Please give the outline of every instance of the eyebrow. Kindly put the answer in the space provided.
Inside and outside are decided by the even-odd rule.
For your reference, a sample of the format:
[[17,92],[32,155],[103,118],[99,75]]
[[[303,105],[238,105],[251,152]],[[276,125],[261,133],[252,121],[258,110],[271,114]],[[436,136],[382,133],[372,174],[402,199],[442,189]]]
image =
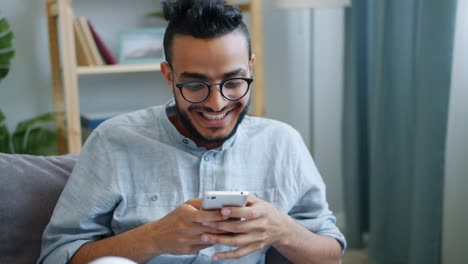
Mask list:
[[[180,74],[180,77],[185,78],[201,79],[206,80],[210,78],[206,75],[200,73],[192,72],[184,72]],[[237,69],[223,74],[223,79],[231,77],[239,74],[246,71],[244,68],[239,68]]]
[[239,74],[240,73],[245,71],[245,69],[241,68],[239,68],[237,69],[223,74],[223,78],[228,78]]

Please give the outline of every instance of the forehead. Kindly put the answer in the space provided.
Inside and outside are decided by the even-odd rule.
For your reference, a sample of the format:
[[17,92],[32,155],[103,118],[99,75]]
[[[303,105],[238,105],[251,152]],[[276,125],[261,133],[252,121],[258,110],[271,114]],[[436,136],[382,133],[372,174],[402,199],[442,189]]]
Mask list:
[[236,31],[214,38],[205,39],[197,38],[186,35],[175,35],[172,46],[172,64],[176,72],[187,71],[204,73],[208,75],[213,74],[217,74],[221,72],[227,72],[237,68],[244,68],[248,67],[249,57],[246,38],[242,33]]

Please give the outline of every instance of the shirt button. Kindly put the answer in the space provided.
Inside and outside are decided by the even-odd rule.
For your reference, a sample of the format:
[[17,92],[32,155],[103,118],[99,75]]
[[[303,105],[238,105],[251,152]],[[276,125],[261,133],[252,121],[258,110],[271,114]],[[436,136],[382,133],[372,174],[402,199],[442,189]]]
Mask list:
[[157,201],[159,197],[157,196],[159,195],[155,195],[151,196],[150,200],[153,201]]
[[209,157],[208,156],[204,156],[204,160],[207,161],[209,161]]
[[184,139],[182,140],[184,144],[188,144],[188,139]]

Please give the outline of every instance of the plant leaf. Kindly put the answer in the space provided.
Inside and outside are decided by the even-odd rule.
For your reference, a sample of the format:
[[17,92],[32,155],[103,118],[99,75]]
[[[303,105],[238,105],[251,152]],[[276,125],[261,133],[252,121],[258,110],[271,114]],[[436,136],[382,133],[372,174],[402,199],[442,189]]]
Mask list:
[[164,14],[162,10],[157,11],[153,12],[152,12],[146,15],[149,17],[156,17],[164,19]]
[[36,155],[54,155],[56,150],[56,132],[52,123],[54,119],[54,113],[47,113],[26,120],[22,122],[18,123],[11,139],[14,152],[18,153]]
[[8,128],[4,122],[6,118],[2,111],[0,109],[0,152],[5,153],[10,153],[12,152],[10,142],[10,134]]
[[36,124],[38,124],[50,122],[54,121],[54,113],[46,113],[23,121],[17,124],[17,125],[13,134],[26,132],[30,127]]
[[30,130],[27,137],[24,148],[24,154],[41,155],[48,155],[55,154],[50,151],[55,148],[56,142],[56,135],[54,132],[42,127],[35,127]]
[[9,25],[6,19],[0,14],[0,80],[6,77],[9,71],[10,67],[11,61],[15,55],[15,52],[13,48],[13,41],[14,37]]

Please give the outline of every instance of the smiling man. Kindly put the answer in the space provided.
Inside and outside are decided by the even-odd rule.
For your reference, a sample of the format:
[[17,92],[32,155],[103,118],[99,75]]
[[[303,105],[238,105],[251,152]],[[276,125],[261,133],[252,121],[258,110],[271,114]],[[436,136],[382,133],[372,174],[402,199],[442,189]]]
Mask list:
[[[79,160],[58,202],[52,218],[44,233],[42,253],[38,263],[87,263],[103,256],[120,256],[142,263],[264,263],[267,249],[275,250],[294,263],[339,263],[346,244],[344,237],[335,225],[335,219],[326,202],[325,185],[300,135],[292,127],[277,121],[246,116],[251,98],[255,57],[251,52],[250,37],[239,10],[219,0],[181,0],[163,2],[165,15],[169,21],[164,40],[166,62],[161,63],[161,70],[175,98],[163,106],[157,106],[111,119],[95,130],[85,144]],[[226,207],[221,210],[207,211],[201,210],[201,197],[205,191],[247,191],[251,194],[245,207]],[[243,221],[233,221],[229,218],[237,218]]]
[[234,135],[238,126],[242,121],[247,111],[250,101],[250,86],[253,81],[252,74],[253,59],[250,54],[249,47],[245,34],[240,28],[230,33],[212,38],[205,39],[184,35],[173,36],[170,52],[170,61],[161,64],[161,69],[174,95],[176,104],[175,111],[169,118],[181,134],[188,136],[200,146],[210,149],[218,147],[226,140]]

